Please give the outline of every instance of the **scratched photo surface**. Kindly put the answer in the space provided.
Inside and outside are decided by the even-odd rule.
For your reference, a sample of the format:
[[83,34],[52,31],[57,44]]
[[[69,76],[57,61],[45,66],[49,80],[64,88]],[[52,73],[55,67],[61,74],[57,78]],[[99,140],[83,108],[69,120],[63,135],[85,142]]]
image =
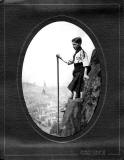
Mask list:
[[[111,159],[116,159],[123,156],[123,127],[124,122],[123,107],[123,85],[120,81],[123,77],[123,58],[122,60],[123,46],[119,40],[123,38],[122,29],[123,28],[119,21],[120,16],[118,3],[114,0],[104,1],[96,1],[94,2],[88,1],[83,2],[89,5],[60,5],[57,3],[73,3],[64,1],[54,2],[58,5],[43,5],[39,0],[33,1],[5,0],[5,6],[0,5],[0,13],[1,17],[0,26],[0,45],[0,62],[2,65],[0,72],[1,73],[0,80],[0,92],[3,100],[0,103],[0,132],[0,158],[9,160],[36,159],[57,159],[79,160],[84,159],[102,159],[106,158]],[[80,130],[77,125],[78,132],[75,132],[74,127],[69,128],[68,124],[64,126],[58,126],[63,130],[62,134],[58,135],[57,130],[57,123],[54,127],[54,124],[58,119],[56,110],[57,106],[57,62],[56,54],[60,54],[63,58],[68,60],[74,52],[71,42],[71,36],[68,44],[66,47],[70,46],[68,57],[66,57],[66,52],[65,47],[61,48],[62,46],[61,40],[54,43],[55,37],[60,35],[66,37],[65,41],[63,40],[64,44],[69,36],[70,31],[73,35],[75,30],[71,31],[73,25],[80,30],[77,25],[69,22],[68,23],[71,28],[67,34],[58,33],[51,37],[50,35],[46,34],[37,39],[37,37],[46,28],[55,24],[51,22],[50,24],[45,26],[37,31],[30,40],[24,53],[21,54],[26,43],[32,32],[37,25],[45,22],[48,18],[63,15],[74,18],[90,28],[97,40],[98,40],[105,59],[105,63],[106,77],[101,75],[100,84],[101,86],[99,96],[105,96],[101,94],[104,89],[104,78],[106,78],[106,95],[102,108],[97,119],[86,133],[85,127]],[[73,66],[69,66],[59,59],[60,91],[59,95],[60,113],[60,123],[64,114],[63,109],[68,100],[70,93],[67,88],[68,85],[72,79]],[[94,40],[81,28],[79,35],[83,39],[82,32],[88,35],[94,47],[99,54],[99,51]],[[103,59],[99,57],[101,73],[104,70],[102,63]],[[95,111],[93,114],[86,125],[86,129],[92,121]],[[50,52],[50,59],[45,58],[46,51]],[[33,52],[28,52],[35,42],[37,47],[33,47]],[[48,115],[48,119],[42,119],[42,114]],[[82,42],[82,48],[88,53],[87,47],[83,46],[83,41]],[[52,53],[51,51],[54,44],[56,50]],[[49,108],[50,107],[55,111],[48,112]],[[82,1],[77,1],[75,0],[74,3],[82,3]],[[51,3],[50,1],[44,1],[42,3]],[[61,20],[57,23],[67,23]],[[62,25],[58,29],[65,29]],[[96,106],[96,110],[99,105],[99,101]],[[47,103],[49,98],[52,102]],[[121,16],[123,17],[122,9],[121,11]],[[56,73],[55,80],[53,74]],[[93,57],[89,55],[90,60]],[[58,30],[54,30],[52,34]],[[71,136],[71,140],[67,138]],[[68,128],[68,133],[65,128]],[[79,136],[74,136],[79,133]],[[121,29],[119,28],[119,23],[121,27]],[[46,108],[48,109],[44,114]],[[54,66],[52,63],[54,60]],[[32,72],[34,76],[31,75]]]

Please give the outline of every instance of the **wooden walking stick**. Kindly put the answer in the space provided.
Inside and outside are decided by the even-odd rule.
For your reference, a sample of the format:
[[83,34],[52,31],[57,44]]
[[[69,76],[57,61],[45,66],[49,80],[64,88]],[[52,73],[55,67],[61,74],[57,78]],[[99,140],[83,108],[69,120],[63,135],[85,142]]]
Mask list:
[[58,113],[58,118],[57,131],[58,136],[59,134],[59,59],[61,59],[64,63],[69,64],[64,60],[62,59],[59,54],[56,55],[57,61],[57,99]]
[[58,112],[58,120],[57,129],[57,133],[59,136],[59,58],[56,54],[57,62],[57,98]]

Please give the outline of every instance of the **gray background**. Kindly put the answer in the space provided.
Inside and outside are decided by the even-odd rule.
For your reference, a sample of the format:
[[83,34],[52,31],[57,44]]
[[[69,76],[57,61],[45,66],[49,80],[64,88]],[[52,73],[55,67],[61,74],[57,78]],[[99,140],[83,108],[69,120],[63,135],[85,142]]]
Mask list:
[[[119,4],[111,4],[115,1],[109,1],[108,5],[94,5],[97,4],[104,4],[104,1],[97,1],[92,5],[12,5],[12,3],[24,4],[25,3],[41,3],[39,4],[48,3],[67,3],[63,1],[52,2],[48,1],[29,1],[12,1],[6,0],[4,6],[0,5],[0,13],[1,17],[0,26],[0,31],[2,36],[0,36],[0,53],[1,75],[0,80],[1,82],[0,87],[0,91],[2,99],[0,107],[0,114],[1,123],[0,127],[1,157],[7,159],[44,159],[81,159],[88,156],[90,159],[102,157],[103,158],[107,157],[111,158],[120,157],[123,153],[123,127],[124,121],[123,108],[123,101],[120,101],[120,115],[119,112],[119,93],[123,94],[123,84],[119,82],[123,77],[123,62],[122,58],[123,44],[122,45],[123,34],[121,30],[121,44],[120,42],[121,47],[119,50]],[[107,93],[105,103],[99,118],[94,127],[86,135],[79,139],[72,142],[65,143],[63,144],[50,141],[44,138],[35,131],[27,120],[23,109],[23,105],[18,94],[17,81],[17,71],[20,51],[27,36],[36,25],[46,19],[60,14],[76,18],[80,20],[92,29],[92,30],[98,39],[102,47],[105,56],[108,80],[107,81]],[[94,3],[90,1],[75,1],[73,3],[80,4],[78,3],[89,4]],[[123,18],[123,14],[122,3],[120,7],[121,18]],[[6,29],[4,26],[4,10],[5,12],[5,23]],[[119,133],[120,135],[120,150],[119,150]],[[119,131],[119,116],[120,120],[120,134]],[[122,28],[122,20],[120,26]],[[3,136],[6,138],[4,142]],[[68,1],[68,4],[72,2]],[[2,81],[4,77],[5,81]],[[120,92],[118,91],[120,86]],[[5,40],[4,37],[4,32],[5,34]]]

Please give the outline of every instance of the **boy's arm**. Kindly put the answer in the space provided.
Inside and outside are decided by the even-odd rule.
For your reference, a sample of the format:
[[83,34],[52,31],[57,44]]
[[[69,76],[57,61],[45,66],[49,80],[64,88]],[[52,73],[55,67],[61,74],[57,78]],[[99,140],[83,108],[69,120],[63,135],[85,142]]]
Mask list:
[[86,65],[84,68],[84,77],[85,79],[89,79],[89,77],[87,73],[88,69]]
[[85,55],[83,60],[84,72],[84,79],[89,79],[88,72],[87,74],[88,70],[89,62],[88,57],[86,52],[84,52],[84,56]]

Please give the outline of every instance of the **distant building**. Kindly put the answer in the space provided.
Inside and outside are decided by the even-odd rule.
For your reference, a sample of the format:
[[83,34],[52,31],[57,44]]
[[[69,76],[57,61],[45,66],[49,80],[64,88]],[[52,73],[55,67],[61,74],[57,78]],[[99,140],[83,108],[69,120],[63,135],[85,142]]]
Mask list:
[[44,94],[45,96],[46,92],[46,84],[45,81],[43,85],[42,94]]

